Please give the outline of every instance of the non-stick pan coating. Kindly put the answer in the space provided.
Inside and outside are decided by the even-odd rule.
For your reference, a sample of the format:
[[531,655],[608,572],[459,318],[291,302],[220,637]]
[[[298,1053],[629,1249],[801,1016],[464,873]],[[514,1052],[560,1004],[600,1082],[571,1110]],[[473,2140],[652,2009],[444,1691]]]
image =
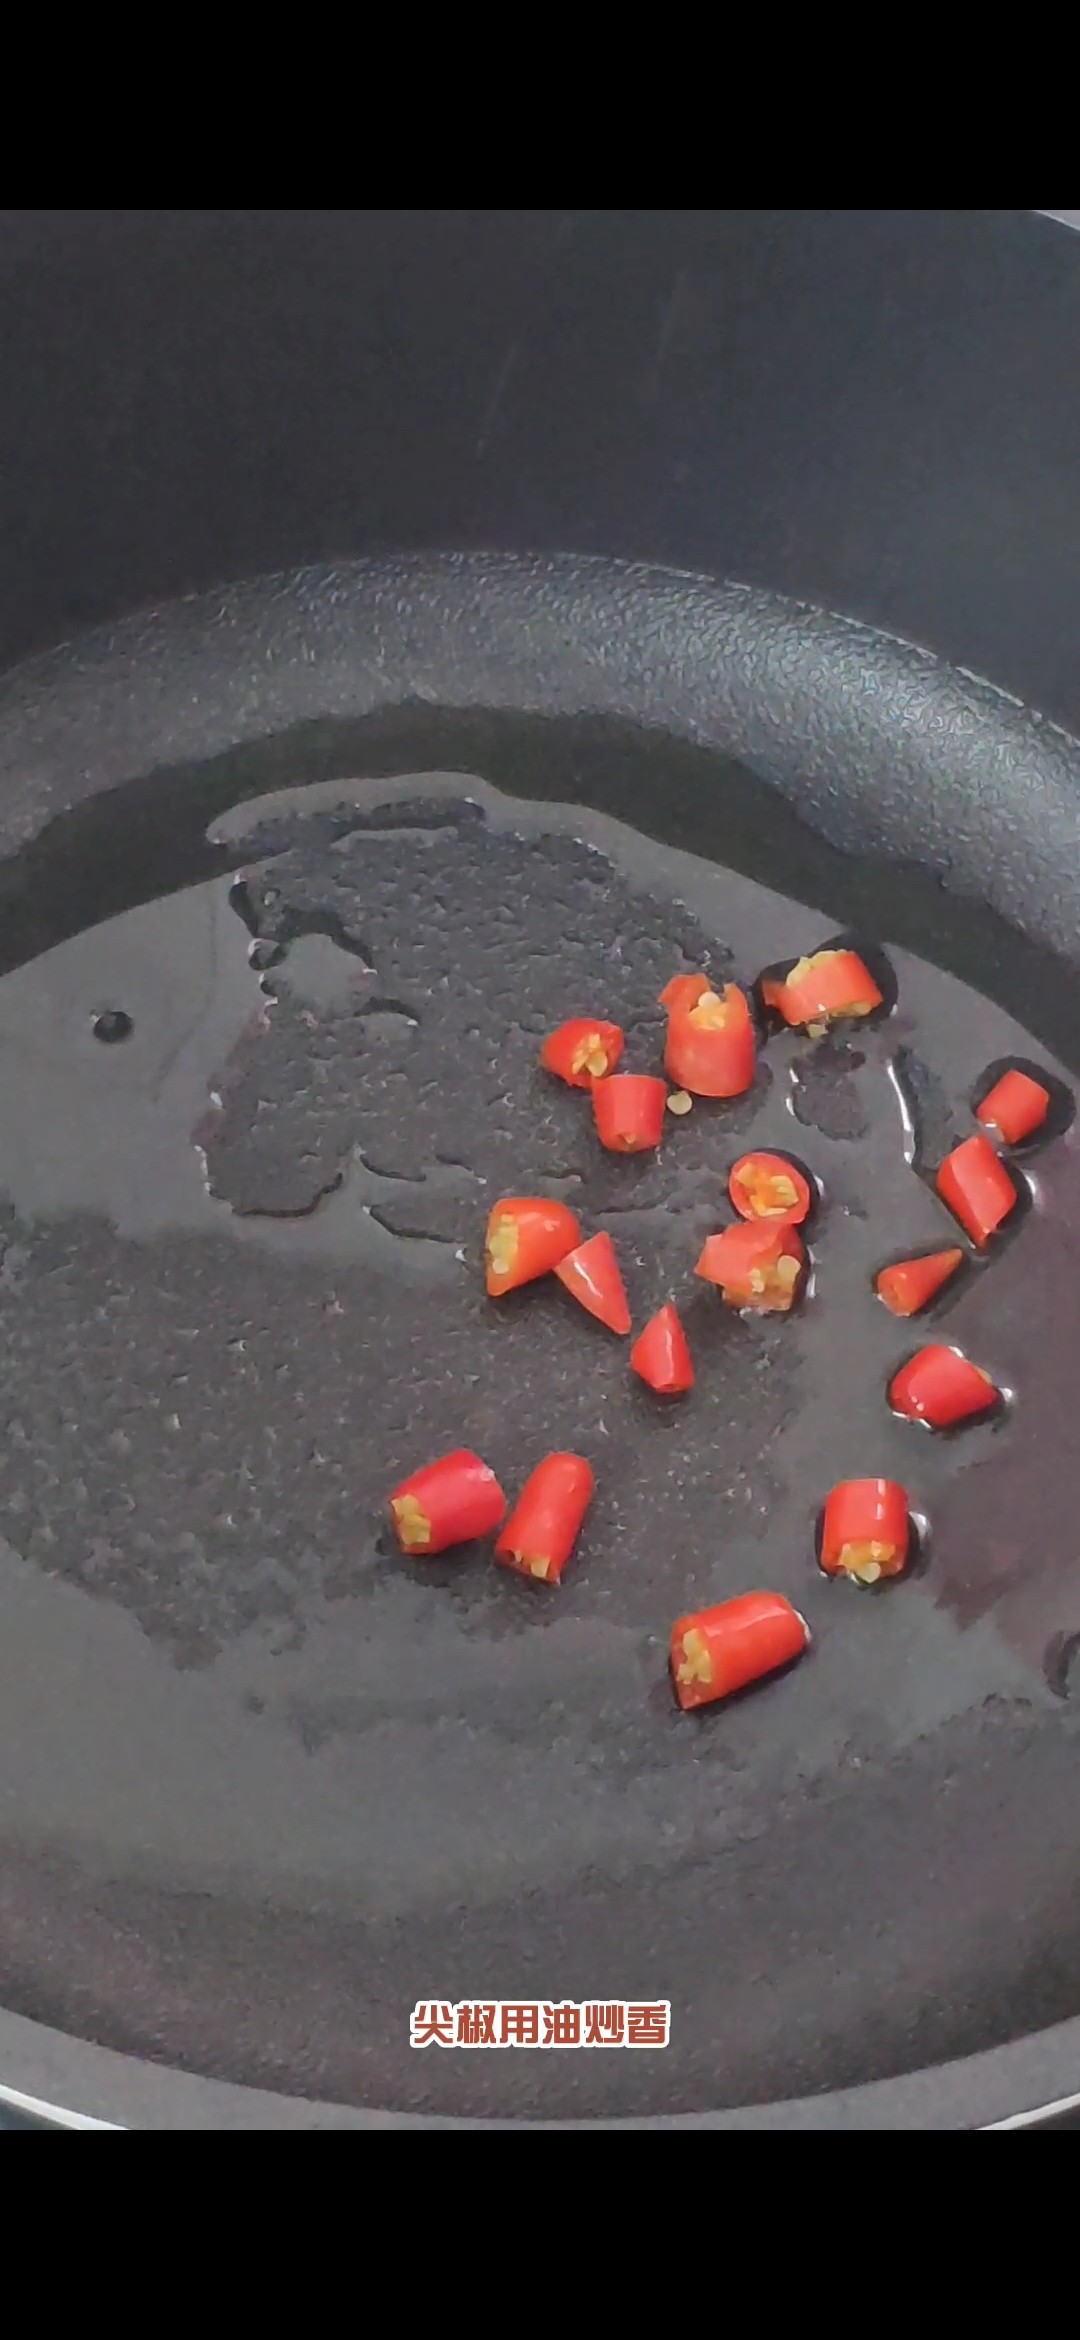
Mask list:
[[[1074,1712],[1044,1678],[1045,1647],[1080,1624],[1068,1528],[1068,1261],[1080,1237],[1074,1156],[1067,1140],[1043,1172],[1047,1209],[956,1305],[956,1335],[1026,1380],[1008,1432],[987,1434],[977,1471],[929,1462],[936,1547],[906,1603],[835,1603],[803,1672],[704,1731],[673,1715],[663,1681],[663,1636],[682,1592],[736,1589],[724,1572],[753,1565],[795,1591],[818,1482],[844,1468],[844,1436],[877,1420],[877,1328],[841,1412],[829,1405],[830,1341],[847,1349],[851,1306],[717,1357],[715,1443],[703,1456],[691,1414],[654,1425],[576,1323],[550,1305],[507,1319],[500,1404],[469,1433],[520,1478],[538,1416],[554,1442],[611,1437],[617,1463],[565,1618],[534,1624],[522,1589],[441,1563],[436,1586],[377,1550],[368,1512],[355,1521],[356,1580],[319,1557],[350,1528],[353,1493],[451,1438],[453,1387],[484,1340],[480,1302],[436,1270],[316,1281],[251,1243],[219,1273],[213,1244],[182,1236],[137,1248],[101,1230],[77,1263],[69,1225],[53,1234],[32,1312],[11,1296],[11,1338],[26,1345],[21,1436],[58,1483],[59,1432],[43,1440],[41,1381],[55,1357],[59,1416],[98,1406],[104,1474],[140,1474],[140,1435],[115,1421],[116,1339],[93,1334],[93,1303],[125,1311],[124,1375],[204,1410],[200,1484],[178,1472],[161,1542],[136,1569],[120,1532],[80,1570],[55,1571],[40,1548],[4,1568],[8,1807],[0,1902],[4,1995],[22,2011],[197,2070],[350,2101],[506,2112],[682,2110],[841,2083],[957,2054],[1071,2012],[1077,1933]],[[318,715],[354,716],[397,699],[627,715],[740,751],[844,844],[928,859],[1055,946],[1071,926],[1065,823],[1076,774],[1072,744],[903,648],[750,596],[628,572],[464,562],[262,588],[223,611],[181,610],[13,684],[4,735],[14,846],[88,793]],[[475,1175],[496,1177],[538,1134],[514,1123],[560,947],[590,981],[606,959],[624,1013],[671,961],[723,940],[642,866],[612,877],[566,835],[522,846],[469,815],[442,839],[451,1038],[506,1027],[509,1074],[479,1174],[470,1129],[449,1133],[446,1191],[417,1197],[389,1103],[379,1128],[380,1219],[392,1241],[452,1243]],[[405,2043],[414,1998],[669,1996],[675,2046],[656,2058],[415,2057]],[[292,1212],[315,1198],[342,1134],[324,1114],[325,1153],[251,1147],[250,1106],[266,1075],[288,1120],[289,1049],[285,1018],[242,1048],[207,1158],[223,1209]],[[240,1448],[267,1507],[266,1565],[193,1598],[205,1487]],[[483,882],[502,854],[497,895],[533,871],[535,998],[500,998],[497,935],[484,926]],[[866,1165],[902,1182],[907,1165],[861,1156],[811,1108],[798,1137],[853,1212],[846,1257],[866,1269],[877,1234],[856,1209]],[[386,858],[384,930],[341,936],[382,981],[402,904],[431,909],[406,821],[367,847]],[[236,1349],[192,1376],[177,1353],[191,1327],[243,1343],[226,1291],[274,1362],[265,1386]],[[248,881],[260,932],[301,903],[303,852]],[[642,1278],[666,1243],[667,1191],[649,1186],[626,1218]],[[985,1027],[958,1010],[941,1037],[946,1113]],[[414,933],[379,1008],[388,1046],[425,963]],[[707,1208],[706,1116],[688,1139],[690,1210]],[[831,1113],[878,1077],[871,1045],[863,1065],[821,1085]],[[338,1444],[319,1461],[305,1432],[337,1403]],[[934,1011],[934,979],[906,966],[909,1011]],[[559,1099],[541,1168],[569,1158]],[[1041,1367],[1018,1337],[1028,1316],[1041,1325]],[[703,805],[700,842],[716,854],[715,808]],[[765,1095],[745,1129],[776,1134]],[[635,1477],[637,1428],[659,1459]],[[615,1205],[590,1172],[586,1209]],[[1010,791],[1009,852],[993,816]],[[22,1492],[19,1437],[4,1485]],[[268,1165],[283,1191],[251,1192]],[[804,910],[794,949],[820,930]],[[768,1539],[754,1508],[769,1486]]]

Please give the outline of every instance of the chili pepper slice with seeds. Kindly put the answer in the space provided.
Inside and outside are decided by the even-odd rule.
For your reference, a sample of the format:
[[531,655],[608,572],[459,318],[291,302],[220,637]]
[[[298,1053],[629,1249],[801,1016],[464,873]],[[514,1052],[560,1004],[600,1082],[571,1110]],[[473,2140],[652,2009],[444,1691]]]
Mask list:
[[831,1575],[846,1574],[864,1586],[904,1572],[910,1543],[910,1513],[907,1493],[899,1484],[880,1478],[847,1481],[833,1488],[824,1506],[819,1563],[824,1572]]
[[933,1343],[919,1350],[891,1380],[887,1398],[893,1410],[910,1420],[925,1423],[934,1429],[945,1429],[986,1412],[998,1404],[1002,1394],[987,1373],[951,1347]]
[[545,1198],[505,1197],[495,1204],[489,1216],[486,1235],[486,1286],[489,1296],[498,1297],[552,1271],[558,1263],[581,1239],[580,1223],[563,1203]]
[[766,977],[761,980],[761,994],[765,1004],[776,1010],[789,1025],[824,1029],[835,1020],[867,1017],[883,1004],[883,993],[859,954],[847,948],[829,948],[796,961],[783,978]]
[[612,1331],[620,1336],[630,1333],[632,1320],[622,1276],[611,1237],[604,1231],[591,1237],[557,1263],[554,1272],[561,1283],[582,1306]]
[[391,1492],[390,1512],[401,1549],[411,1555],[434,1556],[450,1547],[488,1535],[500,1526],[506,1512],[506,1498],[493,1472],[476,1453],[461,1448],[416,1471]]
[[744,992],[732,983],[717,992],[702,978],[674,978],[660,997],[668,1004],[668,1021],[664,1060],[666,1073],[677,1089],[702,1097],[729,1098],[743,1094],[751,1087],[754,1078],[756,1046],[752,1015]]
[[601,1142],[608,1150],[630,1153],[655,1149],[660,1143],[663,1132],[667,1087],[664,1081],[654,1076],[616,1074],[595,1083],[592,1092],[595,1127]]
[[530,1475],[495,1546],[496,1560],[537,1581],[557,1583],[573,1551],[596,1484],[590,1464],[582,1456],[562,1452],[549,1454]]
[[718,1606],[679,1618],[672,1630],[670,1661],[676,1698],[683,1710],[695,1708],[727,1697],[802,1656],[812,1640],[806,1622],[783,1596],[766,1590],[743,1594]]
[[875,1290],[884,1304],[896,1317],[908,1318],[923,1310],[956,1272],[965,1257],[961,1248],[955,1247],[894,1263],[881,1270],[875,1278]]
[[614,1024],[579,1018],[566,1021],[544,1041],[540,1054],[541,1066],[575,1088],[591,1089],[595,1081],[611,1073],[620,1059],[624,1045],[624,1032]]
[[695,1274],[719,1286],[724,1300],[735,1308],[784,1313],[792,1308],[806,1262],[805,1247],[795,1227],[764,1223],[742,1222],[708,1238],[696,1265]]
[[688,1342],[676,1308],[670,1301],[658,1311],[644,1328],[630,1351],[630,1367],[659,1395],[683,1394],[693,1386],[695,1377]]
[[943,1161],[936,1176],[936,1191],[977,1246],[984,1248],[1015,1207],[1019,1197],[1013,1180],[986,1136],[979,1132],[960,1143]]
[[984,1125],[996,1128],[1006,1144],[1016,1145],[1032,1135],[1044,1123],[1051,1104],[1051,1092],[1015,1066],[1006,1072],[993,1086],[976,1108],[976,1118]]
[[743,1219],[751,1221],[767,1220],[773,1224],[800,1225],[809,1213],[813,1198],[811,1186],[804,1174],[784,1156],[766,1152],[757,1152],[741,1157],[729,1173],[728,1190],[732,1205]]

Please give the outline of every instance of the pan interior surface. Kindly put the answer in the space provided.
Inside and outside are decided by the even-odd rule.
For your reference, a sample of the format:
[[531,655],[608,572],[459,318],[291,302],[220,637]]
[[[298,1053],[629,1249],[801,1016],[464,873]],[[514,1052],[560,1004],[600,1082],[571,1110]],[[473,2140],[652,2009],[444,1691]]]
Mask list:
[[[846,2084],[979,2048],[1074,2013],[1079,1921],[1071,1646],[1080,1629],[1080,1578],[1069,1547],[1068,1423],[1078,1398],[1063,1261],[1080,1247],[1080,1180],[1071,1130],[1030,1165],[1036,1207],[990,1266],[967,1273],[942,1329],[1016,1394],[1004,1421],[937,1443],[889,1417],[882,1391],[906,1338],[868,1296],[874,1266],[943,1232],[919,1167],[965,1131],[981,1066],[1034,1053],[1067,1084],[1077,984],[1044,946],[919,872],[837,852],[730,756],[609,716],[406,707],[311,725],[152,774],[66,813],[4,865],[8,972],[0,983],[0,1050],[19,1109],[0,1142],[3,1231],[0,1733],[9,1788],[0,1879],[0,1997],[23,2015],[198,2072],[351,2103],[528,2117],[687,2111]],[[855,1041],[771,1043],[752,1100],[694,1112],[649,1164],[598,1161],[580,1100],[543,1084],[534,1063],[542,1031],[584,1001],[624,1023],[640,1070],[657,1062],[656,991],[677,964],[743,976],[843,928],[886,946],[899,984],[896,1014]],[[509,1581],[482,1553],[407,1564],[384,1544],[384,1489],[430,1452],[475,1444],[513,1487],[547,1447],[581,1445],[601,1485],[579,1559],[554,1600]],[[690,1407],[658,1415],[629,1383],[624,1352],[547,1289],[493,1311],[478,1292],[478,1241],[487,1199],[524,1183],[559,1192],[620,1243],[636,1313],[684,1295],[701,1378]],[[686,1263],[722,1212],[723,1170],[735,1153],[771,1141],[800,1155],[825,1188],[812,1299],[792,1324],[749,1327],[689,1294]],[[814,1656],[791,1678],[712,1716],[679,1717],[665,1677],[666,1631],[677,1612],[763,1580],[790,1594],[815,1629]],[[413,2052],[414,2001],[670,1999],[673,2045],[657,2055]],[[923,1571],[884,1598],[847,1598],[813,1570],[813,1516],[824,1489],[862,1464],[907,1480],[933,1523]]]

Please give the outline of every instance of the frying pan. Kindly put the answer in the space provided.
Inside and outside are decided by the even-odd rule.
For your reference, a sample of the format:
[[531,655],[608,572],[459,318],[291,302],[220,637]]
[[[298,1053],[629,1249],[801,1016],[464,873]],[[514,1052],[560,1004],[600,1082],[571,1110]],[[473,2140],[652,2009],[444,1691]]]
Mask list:
[[[47,1061],[91,922],[138,919],[138,905],[223,881],[206,824],[288,784],[451,773],[462,796],[561,801],[604,852],[645,836],[637,893],[728,863],[813,934],[851,926],[886,946],[913,985],[925,961],[970,984],[1075,1072],[1076,743],[969,672],[979,668],[1076,728],[1071,654],[1077,257],[1066,231],[1017,213],[163,213],[4,214],[0,264],[9,516],[0,553],[0,639],[7,659],[103,618],[110,628],[9,678],[0,717],[4,955]],[[1042,1431],[1025,1360],[1016,1420],[970,1472],[964,1563],[939,1538],[901,1616],[929,1618],[947,1719],[915,1732],[920,1698],[882,1681],[858,1770],[821,1754],[779,1799],[773,1760],[796,1695],[820,1734],[824,1675],[807,1671],[674,1752],[672,1802],[642,1782],[603,1808],[620,1838],[584,1857],[567,1824],[619,1757],[596,1671],[576,1670],[569,1761],[490,1848],[515,1891],[475,1890],[407,1810],[402,1833],[428,1889],[408,1896],[382,1842],[399,1904],[370,1908],[373,1747],[349,1746],[351,1576],[334,1598],[335,1646],[319,1640],[312,1583],[304,1647],[259,1649],[257,1678],[160,1630],[169,1567],[86,1588],[43,1554],[4,1554],[6,1801],[0,1931],[0,2075],[11,2098],[76,2124],[341,2126],[575,2116],[691,2125],[971,2125],[1024,2119],[1078,2093],[1074,1702],[1050,1689],[1040,1657],[1076,1629],[1063,1420],[1053,1411],[1071,1238],[1062,1196],[1049,1196],[1054,1256],[1030,1222],[994,1267],[987,1339],[1023,1315],[1016,1287],[1037,1235],[1040,1323],[1052,1320]],[[502,2101],[401,2048],[412,1996],[496,1989],[542,1996],[558,1989],[671,1992],[678,2050],[535,2086],[525,2057]],[[24,1388],[29,1447],[4,1446],[7,1493],[40,1461],[61,1505],[75,1474],[55,1445],[73,1370],[86,1398],[85,1465],[123,1488],[82,1330],[108,1245],[91,1215],[72,1322],[58,1323],[46,1280]],[[177,1299],[149,1241],[126,1288],[140,1331],[104,1390],[155,1388]],[[646,556],[670,565],[424,556],[291,574],[297,564],[346,551],[446,541]],[[505,1704],[480,1718],[480,1815],[518,1741],[543,1769],[532,1695],[508,1719]],[[183,1026],[191,963],[145,962],[134,1045],[158,1015],[164,1056]],[[654,1650],[626,1687],[642,1745],[671,1730]],[[1013,1547],[984,1607],[980,1535],[997,1518],[1031,1527],[1037,1565]],[[854,1612],[818,1643],[844,1713],[863,1652]],[[270,568],[291,573],[113,627],[115,612]],[[333,1727],[282,1725],[281,1688],[307,1663]],[[33,1314],[9,1244],[4,1266],[8,1378]],[[339,1358],[366,1501],[365,1386],[355,1349]],[[106,1119],[134,1057],[98,1049],[93,1073]],[[289,1260],[257,1258],[253,1307],[278,1307]],[[216,1801],[234,1822],[228,1860],[206,1860],[206,1809]],[[296,1342],[308,1398],[332,1319]],[[422,1713],[416,1743],[444,1758],[456,1717],[448,1694],[443,1737]],[[265,1405],[223,1411],[225,1460]],[[586,1973],[565,1967],[567,1938],[592,1952]],[[213,1323],[221,1295],[202,1277],[197,1305]],[[656,1604],[647,1571],[619,1599]],[[888,634],[935,643],[952,668]],[[952,1103],[972,1070],[958,1045]],[[356,1519],[350,1568],[374,1532]]]
[[[1018,1322],[1033,1296],[1051,1369],[1027,1420],[981,1463],[992,1495],[960,1507],[969,1577],[944,1598],[932,1570],[909,1591],[919,1619],[872,1714],[775,1767],[776,1704],[748,1739],[674,1744],[643,1664],[629,1724],[609,1702],[621,1628],[601,1606],[555,1665],[547,1627],[520,1620],[506,1643],[486,1612],[462,1672],[458,1613],[427,1583],[404,1603],[384,1558],[375,1607],[296,1568],[288,1595],[292,1640],[264,1633],[260,1586],[242,1619],[242,1648],[171,1649],[144,1581],[161,1559],[95,1595],[10,1554],[6,1563],[4,1864],[0,1895],[0,2066],[13,2089],[109,2122],[381,2124],[416,2117],[949,2125],[993,2121],[1065,2094],[1080,2065],[1076,1703],[1043,1678],[1041,1652],[1080,1632],[1080,1572],[1069,1550],[1035,1568],[1022,1534],[985,1551],[988,1502],[1052,1535],[1063,1420],[1041,1421],[1068,1349],[1069,1319],[1054,1303],[1079,1234],[1066,1138],[1052,1252],[1012,1246],[997,1267],[999,1307]],[[978,981],[1043,1046],[1074,1060],[1077,743],[993,688],[879,632],[755,589],[615,561],[446,554],[365,562],[263,580],[132,619],[11,674],[0,702],[0,838],[12,905],[59,870],[50,941],[86,922],[72,878],[94,848],[99,814],[139,835],[125,907],[193,874],[209,817],[286,781],[415,773],[434,716],[452,750],[539,721],[576,823],[588,835],[596,726],[620,744],[599,811],[653,831],[658,866],[674,813],[636,782],[634,756],[667,760],[682,851],[751,857],[833,927],[877,909],[880,941]],[[677,2023],[665,2058],[495,2059],[465,2077],[408,2049],[407,2011],[419,1997],[591,1995],[601,1974],[613,1995],[670,1996]],[[218,1270],[149,1249],[130,1267],[131,1331],[119,1370],[144,1388],[186,1285],[195,1320],[226,1342]],[[392,1312],[419,1305],[376,1278],[356,1348],[333,1351],[358,1445],[376,1431],[380,1344]],[[213,1405],[199,1464],[207,1476],[268,1418],[261,1390]],[[804,1716],[811,1730],[869,1660],[856,1602],[832,1631],[840,1674],[819,1677]],[[328,1340],[304,1302],[281,1360],[314,1408]],[[435,1690],[354,1698],[349,1667],[374,1651],[381,1677],[404,1682],[419,1639]],[[75,1372],[96,1288],[76,1283],[59,1366]],[[65,1467],[28,1386],[24,1410],[46,1476]],[[269,1309],[285,1266],[257,1257],[244,1289]],[[454,932],[448,964],[472,984],[468,943]],[[784,1425],[795,1478],[805,1462],[797,1420]],[[928,1668],[948,1681],[942,1702],[921,1705]],[[743,1434],[720,1395],[714,1438]],[[535,938],[538,964],[558,955],[549,927]],[[369,1549],[373,1530],[358,1518],[349,1549]],[[421,1375],[410,1411],[436,1404]],[[43,946],[24,933],[8,962]]]

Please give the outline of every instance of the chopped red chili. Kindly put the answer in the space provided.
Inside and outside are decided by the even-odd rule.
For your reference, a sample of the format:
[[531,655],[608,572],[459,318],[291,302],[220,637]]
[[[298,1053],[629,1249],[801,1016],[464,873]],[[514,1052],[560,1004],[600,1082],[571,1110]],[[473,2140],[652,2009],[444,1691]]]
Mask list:
[[940,1196],[974,1242],[983,1248],[1016,1206],[1019,1197],[1013,1180],[985,1135],[979,1132],[960,1143],[943,1161],[937,1173],[936,1186]]
[[965,1257],[961,1248],[955,1247],[895,1263],[881,1270],[875,1279],[875,1291],[892,1314],[907,1319],[923,1310],[956,1272]]
[[820,1554],[821,1568],[830,1575],[845,1573],[863,1585],[903,1573],[911,1540],[908,1496],[902,1487],[881,1477],[844,1482],[831,1491],[824,1508]]
[[658,997],[658,1004],[669,1012],[690,1008],[712,987],[709,977],[703,974],[681,973],[671,978]]
[[619,1336],[630,1333],[632,1321],[624,1283],[611,1237],[604,1231],[588,1239],[558,1262],[554,1272],[565,1287],[584,1308]]
[[601,1143],[609,1150],[626,1153],[650,1150],[659,1146],[663,1132],[667,1087],[664,1081],[654,1076],[616,1074],[594,1084],[592,1093],[595,1125]]
[[976,1118],[986,1126],[995,1127],[1006,1144],[1016,1145],[1032,1135],[1044,1123],[1051,1104],[1051,1092],[1018,1068],[1011,1068],[995,1083],[976,1109]]
[[491,1534],[501,1523],[506,1513],[506,1498],[492,1470],[473,1452],[457,1449],[414,1473],[392,1491],[390,1509],[400,1548],[410,1555],[433,1556],[452,1546]]
[[595,1081],[611,1073],[619,1062],[624,1046],[624,1032],[614,1024],[579,1018],[565,1022],[545,1040],[540,1053],[541,1066],[575,1088],[591,1089]]
[[517,1500],[495,1547],[496,1559],[533,1580],[557,1584],[573,1551],[595,1487],[593,1471],[586,1459],[571,1453],[551,1453],[534,1470]]
[[805,1654],[811,1638],[807,1623],[782,1595],[765,1590],[744,1594],[715,1607],[681,1617],[672,1629],[670,1662],[676,1698],[684,1711],[726,1698]]
[[947,1428],[992,1409],[1002,1396],[989,1375],[953,1348],[933,1343],[919,1350],[891,1380],[888,1393],[889,1403],[898,1414],[937,1429]]
[[563,1203],[545,1198],[505,1197],[495,1204],[489,1216],[486,1235],[486,1286],[489,1296],[499,1296],[552,1271],[561,1259],[581,1240],[581,1226],[574,1215]]
[[813,1198],[811,1186],[804,1174],[784,1156],[766,1152],[757,1152],[741,1157],[731,1169],[728,1184],[729,1196],[736,1211],[745,1220],[767,1220],[773,1224],[796,1225],[806,1220]]
[[792,1308],[806,1263],[806,1254],[800,1235],[795,1227],[764,1223],[742,1222],[708,1238],[694,1270],[704,1279],[718,1285],[725,1301],[735,1308],[784,1313]]
[[779,1013],[788,1025],[824,1029],[835,1020],[866,1017],[883,1004],[883,993],[858,953],[846,948],[830,948],[796,961],[783,978],[762,978],[761,993],[765,1004]]
[[697,1096],[728,1098],[742,1094],[752,1085],[755,1067],[755,1034],[747,996],[733,983],[716,992],[703,977],[675,977],[661,996],[669,1011],[664,1063],[668,1076],[677,1088]]
[[657,1312],[644,1328],[630,1351],[630,1367],[659,1395],[683,1394],[692,1387],[695,1376],[688,1343],[675,1305],[669,1302]]

